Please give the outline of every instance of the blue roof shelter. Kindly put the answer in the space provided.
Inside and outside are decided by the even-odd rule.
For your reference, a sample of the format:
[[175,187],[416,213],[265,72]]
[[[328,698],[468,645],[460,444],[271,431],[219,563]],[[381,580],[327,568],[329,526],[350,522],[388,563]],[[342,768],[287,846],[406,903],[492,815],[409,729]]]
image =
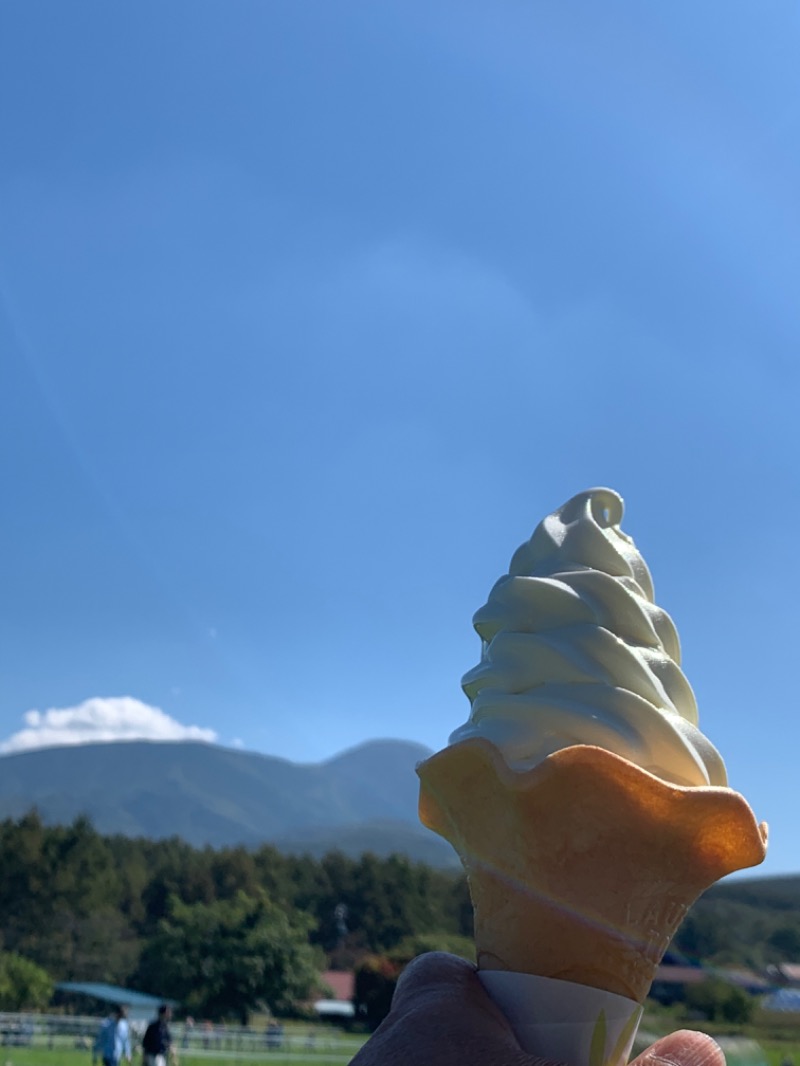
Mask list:
[[110,1004],[128,1006],[131,1020],[152,1019],[160,1005],[166,1004],[172,1007],[178,1006],[175,1001],[103,983],[91,982],[62,982],[55,986],[58,991],[85,996]]
[[800,989],[788,988],[783,988],[774,991],[761,1001],[761,1006],[764,1010],[780,1012],[800,1012]]

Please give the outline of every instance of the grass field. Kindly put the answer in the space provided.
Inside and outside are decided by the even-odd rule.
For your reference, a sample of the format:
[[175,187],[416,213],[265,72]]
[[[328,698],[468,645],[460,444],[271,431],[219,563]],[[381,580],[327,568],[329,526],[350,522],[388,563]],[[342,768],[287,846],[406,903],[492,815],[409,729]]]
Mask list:
[[[194,1056],[187,1052],[179,1058],[179,1066],[227,1066],[263,1063],[268,1066],[345,1066],[355,1054],[365,1038],[354,1038],[335,1051],[322,1049],[317,1052],[293,1052],[265,1051],[261,1054],[228,1054]],[[45,1047],[1,1047],[0,1052],[0,1066],[91,1066],[91,1054],[86,1051],[62,1048],[49,1049]],[[142,1061],[135,1055],[134,1066]]]
[[[346,1066],[366,1038],[353,1037],[336,1049],[322,1049],[316,1053],[265,1051],[259,1054],[227,1053],[194,1055],[184,1052],[179,1061],[179,1066],[248,1066],[255,1063],[273,1066]],[[800,1066],[800,1044],[789,1041],[759,1043],[750,1039],[730,1041],[724,1037],[717,1037],[724,1046],[729,1066],[782,1066],[789,1058],[796,1066]],[[56,1048],[51,1050],[45,1047],[22,1048],[4,1047],[0,1049],[0,1066],[91,1066],[91,1056],[89,1052],[68,1048]],[[135,1056],[133,1066],[140,1066],[140,1060]]]
[[[729,1066],[800,1066],[800,1016],[760,1016],[749,1025],[738,1029],[710,1023],[693,1023],[660,1011],[645,1018],[637,1052],[660,1034],[682,1028],[697,1028],[710,1033],[723,1045]],[[180,1053],[179,1066],[306,1066],[346,1066],[365,1041],[366,1036],[354,1036],[325,1029],[314,1032],[315,1048],[304,1048],[304,1039],[300,1039],[301,1030],[290,1023],[287,1029],[287,1049],[269,1050],[263,1047],[253,1051],[187,1048]],[[91,1052],[65,1044],[51,1048],[43,1044],[30,1047],[0,1046],[0,1066],[91,1066]],[[133,1066],[141,1066],[141,1059],[135,1054]],[[304,1036],[310,1031],[305,1027],[302,1031]]]
[[[353,1057],[364,1038],[352,1041],[351,1047],[343,1055],[344,1047],[336,1053],[297,1053],[265,1052],[261,1055],[245,1056],[230,1055],[194,1057],[186,1054],[180,1058],[180,1066],[229,1066],[262,1063],[267,1066],[344,1066]],[[86,1052],[72,1049],[22,1048],[1,1048],[0,1053],[0,1066],[91,1066],[91,1056]],[[782,1066],[789,1057],[796,1065],[800,1066],[800,1045],[783,1044],[761,1045],[751,1041],[746,1041],[725,1048],[729,1066]],[[134,1066],[141,1061],[134,1058]]]

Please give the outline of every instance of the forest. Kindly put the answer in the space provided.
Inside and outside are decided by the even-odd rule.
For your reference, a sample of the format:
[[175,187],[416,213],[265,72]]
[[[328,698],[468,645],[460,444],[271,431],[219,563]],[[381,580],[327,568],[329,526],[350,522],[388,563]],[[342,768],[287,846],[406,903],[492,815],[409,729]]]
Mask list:
[[[362,975],[397,972],[418,951],[437,947],[469,956],[472,919],[467,884],[462,875],[413,863],[397,854],[383,860],[368,853],[355,860],[334,851],[320,859],[282,854],[273,847],[195,848],[176,838],[160,841],[100,835],[84,817],[67,826],[47,826],[35,812],[0,822],[0,1009],[38,1004],[19,1002],[19,987],[28,988],[27,996],[41,999],[54,981],[103,981],[175,999],[197,1017],[247,1019],[251,1011],[262,1005],[281,1012],[314,993],[317,976],[323,969],[355,969]],[[691,912],[676,936],[672,949],[693,960],[760,967],[772,962],[800,960],[800,910],[796,878],[777,882],[729,882],[709,891]],[[45,974],[51,985],[36,986],[30,966]],[[9,1003],[10,987],[17,986],[17,1001]],[[15,966],[17,978],[2,979]]]
[[[433,946],[456,948],[471,934],[471,908],[464,878],[394,856],[381,860],[368,853],[355,860],[334,852],[319,860],[282,854],[272,847],[195,848],[178,839],[157,841],[100,835],[84,817],[65,827],[45,826],[36,812],[0,822],[0,951],[38,965],[54,981],[103,981],[173,998],[203,1017],[247,1016],[248,1006],[264,1000],[278,1011],[312,991],[316,973],[326,968],[352,969],[360,959],[392,952],[410,939],[428,935]],[[252,973],[233,973],[244,969],[245,960],[252,960]]]

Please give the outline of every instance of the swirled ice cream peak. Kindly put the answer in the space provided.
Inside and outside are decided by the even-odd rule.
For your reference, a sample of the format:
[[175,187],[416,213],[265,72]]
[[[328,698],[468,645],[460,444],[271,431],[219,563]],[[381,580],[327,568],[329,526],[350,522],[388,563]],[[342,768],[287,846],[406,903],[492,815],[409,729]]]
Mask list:
[[693,693],[680,667],[680,644],[671,618],[655,604],[651,575],[632,539],[620,529],[624,506],[620,496],[608,488],[595,488],[579,494],[543,521],[512,558],[508,574],[500,578],[472,622],[482,641],[482,661],[461,680],[472,707],[470,719],[450,737],[450,744],[478,735],[493,741],[513,769],[528,769],[555,751],[577,744],[594,744],[623,757],[667,781],[692,786],[728,784],[722,758],[697,727],[697,708]]

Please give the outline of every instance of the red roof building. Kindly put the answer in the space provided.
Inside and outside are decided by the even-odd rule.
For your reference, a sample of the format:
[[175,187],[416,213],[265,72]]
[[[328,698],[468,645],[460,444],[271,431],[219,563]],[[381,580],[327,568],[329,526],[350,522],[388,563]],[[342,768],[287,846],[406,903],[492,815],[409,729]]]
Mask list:
[[351,972],[335,971],[330,970],[322,973],[321,978],[322,982],[332,990],[334,1000],[348,1002],[352,1000],[354,992],[354,974]]

